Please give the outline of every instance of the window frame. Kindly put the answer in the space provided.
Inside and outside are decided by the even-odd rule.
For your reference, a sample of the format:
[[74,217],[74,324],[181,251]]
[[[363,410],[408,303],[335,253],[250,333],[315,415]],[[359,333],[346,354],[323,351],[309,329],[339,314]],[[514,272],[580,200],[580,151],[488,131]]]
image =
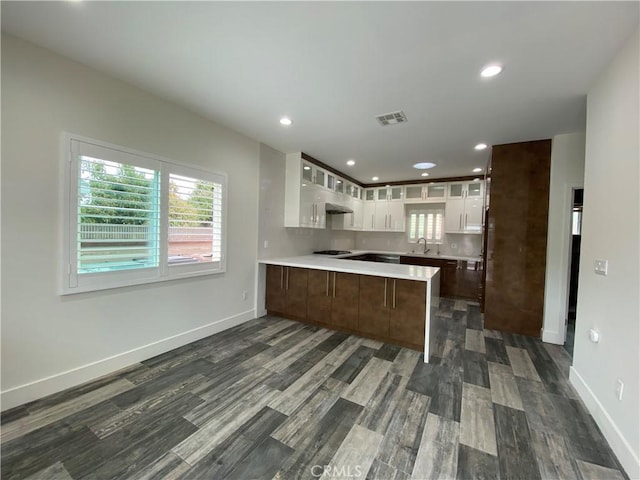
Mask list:
[[[444,219],[445,211],[444,206],[428,205],[422,205],[418,206],[413,206],[408,210],[407,217],[408,230],[407,233],[407,240],[411,243],[417,242],[420,238],[424,238],[427,240],[427,244],[438,245],[444,244],[444,238],[445,234],[444,227]],[[437,215],[441,215],[441,238],[436,240],[435,236],[436,232],[435,221]],[[428,215],[430,214],[434,215],[433,235],[430,239],[427,233],[428,225]],[[416,237],[412,238],[413,231],[411,228],[411,216],[415,214],[416,216]],[[424,226],[422,231],[418,231],[419,219],[419,215],[424,215]]]
[[[63,176],[61,202],[62,222],[61,249],[62,253],[60,294],[64,295],[132,286],[200,276],[226,273],[228,181],[226,173],[209,170],[119,145],[65,132],[62,141]],[[160,222],[157,241],[159,245],[159,266],[78,274],[78,182],[80,155],[85,155],[149,169],[159,172]],[[169,194],[169,178],[172,173],[222,185],[220,231],[220,261],[186,264],[168,264],[169,222],[168,214]]]

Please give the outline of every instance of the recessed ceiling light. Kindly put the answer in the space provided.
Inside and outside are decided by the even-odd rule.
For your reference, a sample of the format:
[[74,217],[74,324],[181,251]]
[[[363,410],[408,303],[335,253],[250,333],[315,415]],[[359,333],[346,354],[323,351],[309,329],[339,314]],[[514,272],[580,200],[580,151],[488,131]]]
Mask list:
[[421,174],[422,177],[426,177],[429,176],[429,173],[425,172]]
[[436,165],[435,163],[425,162],[420,162],[422,163],[417,163],[413,165],[413,168],[420,169],[429,169],[435,167]]
[[355,165],[355,160],[351,159],[346,162],[346,164],[349,166],[351,166]]
[[375,176],[373,178],[372,176],[372,181],[378,181],[379,179],[379,177]]
[[487,78],[495,76],[501,73],[503,69],[503,67],[499,65],[495,64],[491,64],[493,65],[488,65],[483,68],[481,72],[481,76]]
[[288,126],[292,124],[292,120],[286,117],[284,117],[280,119],[280,124],[285,125],[283,126]]
[[336,182],[337,184],[341,184],[343,182],[341,180],[337,180]]
[[304,168],[302,169],[307,170],[311,170],[311,167],[306,165],[302,167]]
[[487,148],[487,144],[483,143],[478,143],[480,144],[475,145],[474,149],[479,151]]
[[477,167],[472,170],[475,174],[476,173],[482,172],[483,169],[479,167]]

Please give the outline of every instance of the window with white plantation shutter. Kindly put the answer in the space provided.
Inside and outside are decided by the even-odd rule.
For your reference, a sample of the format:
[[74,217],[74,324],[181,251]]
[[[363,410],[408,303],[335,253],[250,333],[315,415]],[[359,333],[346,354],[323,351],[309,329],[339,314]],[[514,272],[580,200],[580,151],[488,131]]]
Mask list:
[[222,252],[222,183],[171,173],[169,177],[169,215],[168,261],[169,265],[176,265],[194,263],[220,262]]
[[159,186],[160,172],[107,160],[80,155],[78,173],[77,252],[77,270],[79,274],[153,267],[159,267],[159,247],[160,205]]
[[226,176],[189,167],[147,154],[133,151],[126,148],[66,134],[69,156],[65,163],[65,197],[67,201],[65,212],[63,278],[62,293],[67,294],[147,283],[197,275],[219,273],[225,271],[225,226]]
[[429,244],[442,244],[444,239],[443,237],[444,209],[436,207],[425,207],[423,208],[416,208],[409,210],[409,227],[408,238],[410,242],[415,242],[422,237],[426,239]]

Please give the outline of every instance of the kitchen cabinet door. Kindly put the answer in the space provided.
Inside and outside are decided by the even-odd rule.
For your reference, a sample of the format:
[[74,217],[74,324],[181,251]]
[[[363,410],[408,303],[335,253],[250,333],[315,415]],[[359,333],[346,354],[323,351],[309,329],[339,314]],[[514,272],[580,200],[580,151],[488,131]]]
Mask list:
[[420,203],[424,202],[425,198],[425,187],[422,185],[410,185],[405,187],[405,203]]
[[481,233],[483,222],[483,199],[480,197],[467,197],[465,200],[465,207],[463,228],[465,233]]
[[465,201],[463,198],[448,199],[447,201],[445,209],[445,217],[444,224],[446,233],[462,233],[463,229],[464,213]]
[[305,319],[307,314],[307,296],[308,274],[307,270],[302,268],[285,267],[284,276],[285,298],[284,313],[295,318]]
[[424,346],[424,340],[426,316],[426,283],[416,281],[397,279],[389,279],[391,290],[391,305],[389,317],[389,337],[393,340]]
[[457,297],[477,301],[479,300],[482,270],[480,262],[475,262],[461,261],[459,271],[458,269]]
[[367,334],[383,337],[389,337],[389,279],[384,277],[380,277],[361,275],[360,279],[359,300],[358,331]]
[[375,202],[374,230],[378,231],[382,231],[387,230],[388,218],[388,202],[385,200]]
[[330,294],[330,290],[331,272],[327,271],[308,269],[307,318],[312,321],[325,324],[331,324],[331,318],[332,298]]
[[366,201],[363,204],[363,230],[371,231],[375,229],[375,222],[376,202],[370,201],[372,202]]
[[359,306],[357,301],[359,294],[359,275],[336,272],[331,272],[332,280],[332,290],[329,294],[332,296],[331,325],[356,331],[358,327],[358,318]]
[[387,203],[388,207],[388,219],[387,223],[388,229],[393,231],[404,232],[405,228],[405,215],[404,204],[401,202],[391,201]]
[[441,270],[441,287],[440,296],[453,298],[457,296],[458,288],[458,260],[446,260]]
[[265,298],[266,309],[271,312],[278,313],[284,313],[284,271],[285,267],[274,265],[267,265],[266,268],[266,300]]
[[301,227],[313,227],[315,219],[315,187],[313,187],[311,183],[306,183],[302,182],[300,190],[300,218],[299,222]]

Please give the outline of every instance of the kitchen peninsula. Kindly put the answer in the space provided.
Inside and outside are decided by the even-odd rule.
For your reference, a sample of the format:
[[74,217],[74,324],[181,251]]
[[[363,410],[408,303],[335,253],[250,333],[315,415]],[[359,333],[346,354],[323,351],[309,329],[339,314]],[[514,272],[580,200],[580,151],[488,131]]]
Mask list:
[[440,268],[426,266],[392,263],[380,263],[347,259],[359,251],[351,254],[331,257],[312,255],[259,260],[266,266],[266,308],[268,313],[415,349],[424,352],[424,361],[429,362],[430,344],[433,340],[431,319],[439,305],[440,291]]

